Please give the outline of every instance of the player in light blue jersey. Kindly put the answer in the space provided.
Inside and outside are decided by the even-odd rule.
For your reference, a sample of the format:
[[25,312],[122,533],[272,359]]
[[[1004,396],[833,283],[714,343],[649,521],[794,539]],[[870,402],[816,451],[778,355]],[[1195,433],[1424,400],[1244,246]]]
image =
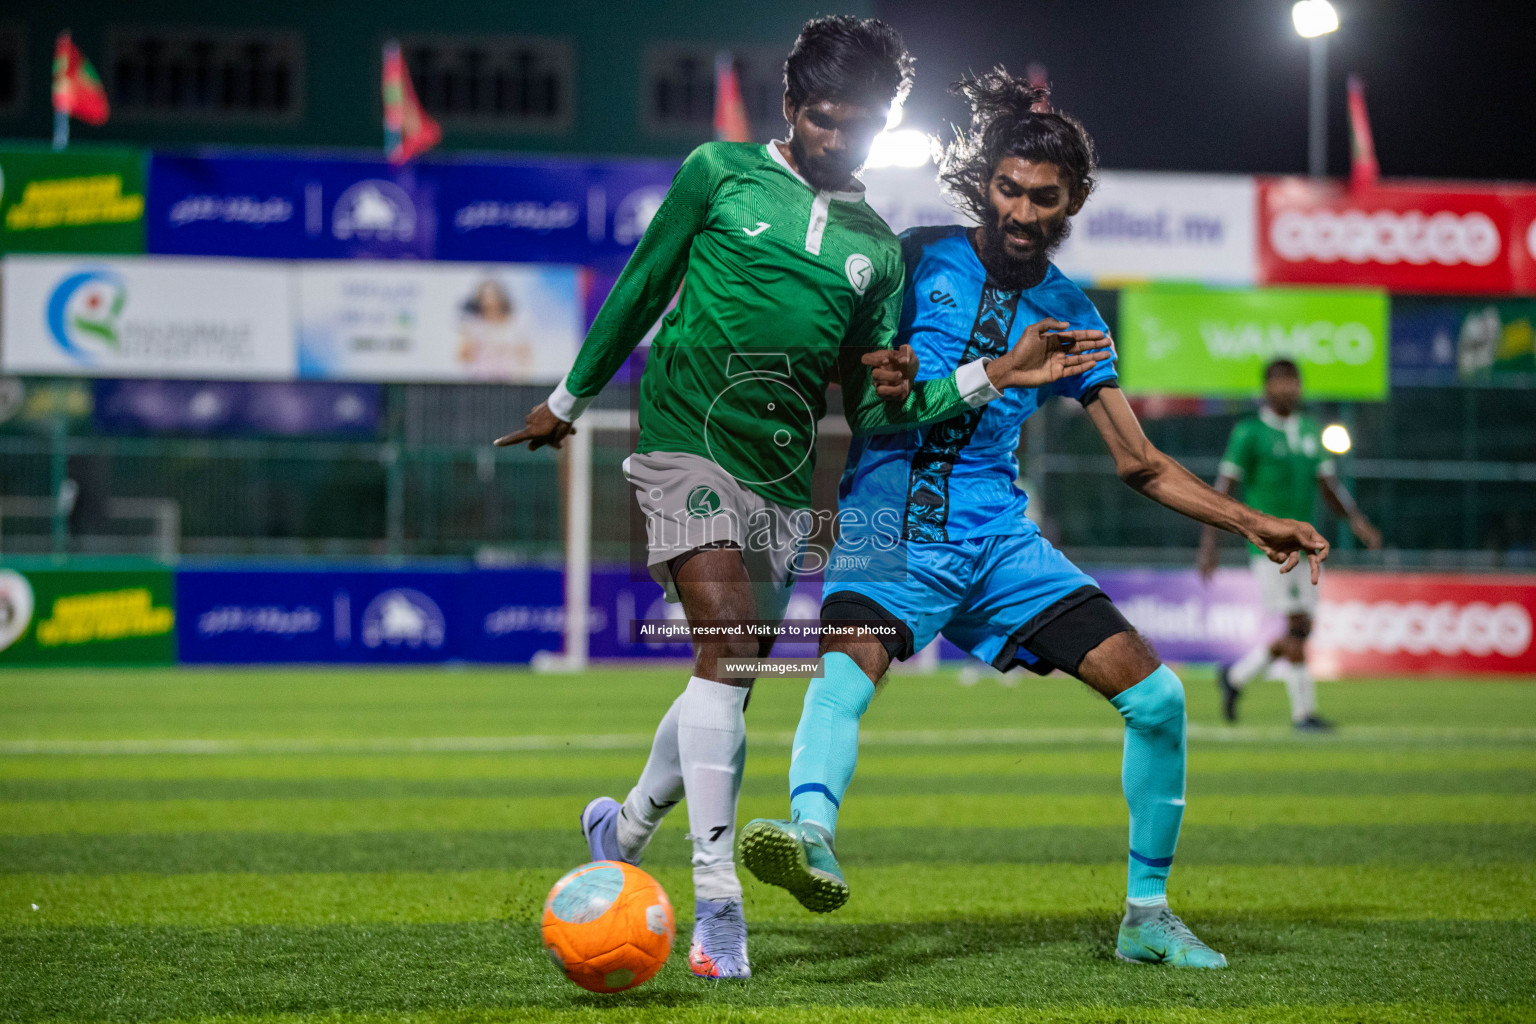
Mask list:
[[[794,743],[790,770],[791,820],[753,820],[741,834],[742,859],[760,880],[786,887],[811,911],[833,911],[850,895],[832,847],[838,813],[855,767],[859,722],[892,659],[905,659],[940,635],[1001,670],[1023,665],[1043,674],[1059,668],[1106,696],[1126,720],[1122,782],[1130,813],[1127,903],[1116,946],[1122,960],[1223,968],[1227,960],[1198,939],[1168,907],[1166,885],[1184,810],[1186,721],[1183,686],[1090,578],[1047,542],[1026,514],[1015,453],[1023,421],[1051,397],[1082,402],[1127,485],[1179,513],[1246,537],[1287,571],[1307,558],[1314,580],[1329,545],[1309,524],[1259,513],[1209,487],[1150,443],[1117,385],[1113,359],[1077,376],[1053,376],[1040,388],[1014,391],[927,428],[855,439],[840,489],[839,539],[829,561],[823,593],[822,624],[844,627],[823,636],[824,676],[811,680]],[[949,147],[941,177],[981,226],[914,229],[902,237],[907,280],[898,340],[911,345],[920,358],[921,376],[944,375],[965,360],[1000,356],[1021,340],[1051,340],[1057,331],[1106,330],[1092,303],[1048,259],[1091,192],[1095,167],[1092,143],[1078,121],[1043,109],[1046,94],[997,70],[957,86],[972,105],[972,126]]]

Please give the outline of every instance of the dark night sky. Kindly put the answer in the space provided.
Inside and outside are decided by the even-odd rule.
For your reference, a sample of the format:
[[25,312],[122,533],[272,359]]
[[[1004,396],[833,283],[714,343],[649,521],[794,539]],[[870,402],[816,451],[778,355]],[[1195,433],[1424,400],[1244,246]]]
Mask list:
[[[932,130],[964,116],[962,105],[943,91],[961,72],[1002,63],[1018,75],[1031,60],[1047,65],[1055,104],[1079,117],[1096,139],[1103,166],[1120,169],[1301,173],[1306,167],[1308,46],[1291,27],[1290,0],[1121,0],[1114,2],[938,0],[878,0],[879,13],[901,31],[918,62],[918,80],[904,125]],[[1348,173],[1345,75],[1362,74],[1383,176],[1536,180],[1536,4],[1410,0],[1334,0],[1342,26],[1329,40],[1329,173]]]

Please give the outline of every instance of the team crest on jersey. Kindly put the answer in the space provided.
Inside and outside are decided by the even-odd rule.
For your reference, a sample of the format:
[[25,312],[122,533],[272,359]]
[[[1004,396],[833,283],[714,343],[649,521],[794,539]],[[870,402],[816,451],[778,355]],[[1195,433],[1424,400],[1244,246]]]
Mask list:
[[845,263],[845,273],[854,290],[861,296],[865,293],[872,279],[873,273],[872,261],[866,256],[860,253],[854,253],[848,257]]
[[721,507],[721,499],[713,489],[705,485],[699,485],[692,489],[686,498],[686,510],[688,515],[693,518],[707,518],[719,512]]

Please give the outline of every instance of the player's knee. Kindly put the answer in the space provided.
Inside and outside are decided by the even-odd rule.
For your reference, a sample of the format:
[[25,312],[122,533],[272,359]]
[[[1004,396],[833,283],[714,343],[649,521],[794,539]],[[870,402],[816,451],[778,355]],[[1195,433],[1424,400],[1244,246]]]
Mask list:
[[[867,673],[855,663],[853,667],[859,669],[858,676],[834,678],[834,672],[828,671],[822,676],[813,678],[808,686],[804,703],[805,712],[829,711],[845,717],[859,718],[867,710],[875,692],[873,685],[860,685],[867,677]],[[828,658],[843,657],[834,654]]]
[[1184,687],[1177,675],[1164,664],[1135,685],[1112,698],[1112,702],[1122,714],[1129,727],[1149,730],[1171,722],[1183,722],[1186,710]]

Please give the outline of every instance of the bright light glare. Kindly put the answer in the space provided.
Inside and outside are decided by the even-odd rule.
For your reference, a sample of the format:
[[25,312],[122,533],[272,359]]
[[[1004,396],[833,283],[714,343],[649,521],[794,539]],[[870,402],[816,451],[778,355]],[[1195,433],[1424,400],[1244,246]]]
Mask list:
[[893,101],[889,111],[884,130],[889,131],[898,127],[902,121],[904,116],[904,105],[901,98]]
[[930,137],[924,132],[912,129],[887,131],[876,134],[865,166],[869,168],[900,167],[920,167],[932,160],[932,145]]
[[1330,452],[1341,455],[1347,453],[1351,447],[1351,439],[1347,429],[1341,424],[1331,424],[1322,431],[1322,444]]
[[1298,34],[1305,38],[1313,38],[1331,33],[1339,29],[1338,13],[1328,0],[1297,0],[1292,9],[1293,23]]

